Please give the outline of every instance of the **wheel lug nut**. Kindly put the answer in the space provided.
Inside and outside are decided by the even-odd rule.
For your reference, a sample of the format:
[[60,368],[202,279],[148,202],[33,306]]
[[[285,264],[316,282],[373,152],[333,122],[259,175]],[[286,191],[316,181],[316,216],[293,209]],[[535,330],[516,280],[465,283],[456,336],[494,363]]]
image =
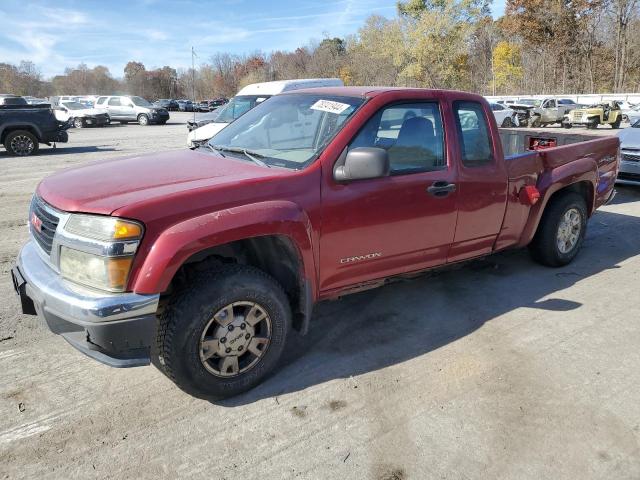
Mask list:
[[251,335],[248,333],[245,335],[246,340],[247,339],[249,339]]
[[246,327],[246,324],[244,323],[243,322],[240,326],[240,327],[243,331]]
[[242,351],[243,350],[243,346],[239,346],[238,349],[238,351]]
[[226,353],[230,353],[231,352],[231,348],[226,348]]
[[234,327],[233,325],[229,325],[228,328],[229,331],[233,331]]
[[219,341],[223,344],[226,343],[226,337],[221,337]]

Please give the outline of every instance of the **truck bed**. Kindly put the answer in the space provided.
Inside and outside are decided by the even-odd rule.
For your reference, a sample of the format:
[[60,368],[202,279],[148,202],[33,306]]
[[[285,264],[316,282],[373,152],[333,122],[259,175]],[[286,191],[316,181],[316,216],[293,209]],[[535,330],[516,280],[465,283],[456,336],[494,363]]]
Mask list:
[[500,136],[503,147],[509,184],[508,188],[509,194],[504,225],[509,227],[503,229],[497,243],[497,248],[514,243],[518,245],[521,241],[520,235],[529,221],[529,217],[536,209],[523,204],[519,201],[518,194],[525,185],[535,185],[543,193],[554,184],[556,172],[562,172],[564,176],[570,174],[576,177],[582,176],[584,172],[593,172],[593,165],[595,161],[597,174],[593,208],[597,208],[606,202],[615,182],[617,171],[617,159],[619,151],[619,139],[615,136],[597,136],[580,133],[539,130],[500,129]]

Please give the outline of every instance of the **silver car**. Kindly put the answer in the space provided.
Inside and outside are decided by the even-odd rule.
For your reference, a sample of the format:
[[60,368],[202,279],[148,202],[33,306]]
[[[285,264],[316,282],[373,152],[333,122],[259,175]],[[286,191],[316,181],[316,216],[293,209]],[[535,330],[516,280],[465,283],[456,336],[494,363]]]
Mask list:
[[636,185],[640,185],[640,118],[630,127],[624,129],[618,133],[621,144],[621,162],[617,182],[623,184]]
[[165,108],[153,106],[150,102],[139,96],[101,96],[96,101],[95,108],[106,109],[111,121],[117,121],[121,123],[136,122],[142,125],[157,124],[164,125],[169,119],[169,113]]

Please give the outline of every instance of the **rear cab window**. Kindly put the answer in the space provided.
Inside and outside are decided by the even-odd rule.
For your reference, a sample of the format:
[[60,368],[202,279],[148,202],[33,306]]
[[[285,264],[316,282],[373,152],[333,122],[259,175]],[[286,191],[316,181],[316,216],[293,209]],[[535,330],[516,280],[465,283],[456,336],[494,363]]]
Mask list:
[[463,166],[469,168],[486,166],[493,163],[494,159],[492,141],[488,125],[483,106],[480,103],[472,101],[456,101],[453,105],[456,127],[460,143],[461,157]]

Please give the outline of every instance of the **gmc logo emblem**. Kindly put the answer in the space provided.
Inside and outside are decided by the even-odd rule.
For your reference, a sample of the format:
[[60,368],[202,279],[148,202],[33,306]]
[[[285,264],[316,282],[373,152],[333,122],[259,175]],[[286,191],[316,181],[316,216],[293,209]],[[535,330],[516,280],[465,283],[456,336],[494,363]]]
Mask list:
[[32,213],[31,218],[31,224],[33,228],[39,232],[41,232],[42,228],[42,221],[40,218],[39,219],[35,213]]
[[381,257],[381,253],[379,252],[374,252],[376,253],[372,253],[350,257],[340,259],[340,263],[343,264],[351,263],[356,262],[373,259],[376,258]]

